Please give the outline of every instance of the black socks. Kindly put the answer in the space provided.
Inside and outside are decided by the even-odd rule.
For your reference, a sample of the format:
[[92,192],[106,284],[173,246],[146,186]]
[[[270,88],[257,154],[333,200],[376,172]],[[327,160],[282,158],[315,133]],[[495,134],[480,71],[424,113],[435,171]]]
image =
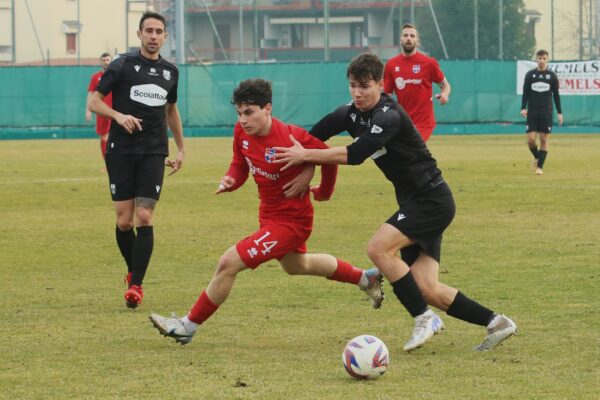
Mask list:
[[131,285],[141,286],[153,251],[153,244],[154,240],[153,233],[153,226],[142,226],[137,228],[137,234],[133,248],[133,272],[131,281]]
[[117,225],[116,230],[116,241],[118,245],[120,251],[126,263],[128,272],[133,272],[133,249],[136,238],[134,230],[132,229],[125,231],[121,231]]
[[476,325],[487,326],[495,316],[494,312],[490,310],[469,298],[459,291],[454,300],[446,312],[449,315],[456,318]]
[[544,163],[547,156],[547,151],[543,150],[539,150],[538,153],[539,157],[538,158],[538,166],[539,168],[543,168]]
[[533,147],[529,147],[530,152],[531,152],[534,157],[534,158],[539,160],[539,154],[537,146],[534,145]]
[[419,288],[410,270],[405,276],[396,281],[391,283],[395,295],[411,315],[413,318],[424,313],[427,309],[427,305]]

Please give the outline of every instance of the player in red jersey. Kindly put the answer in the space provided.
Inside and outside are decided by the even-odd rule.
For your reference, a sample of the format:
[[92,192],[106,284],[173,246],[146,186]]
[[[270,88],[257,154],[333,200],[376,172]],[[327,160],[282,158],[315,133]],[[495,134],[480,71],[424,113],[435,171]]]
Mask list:
[[435,59],[417,51],[419,40],[418,33],[414,25],[404,23],[401,32],[402,53],[392,58],[386,63],[384,73],[384,92],[390,94],[395,93],[398,103],[404,108],[425,141],[429,139],[436,125],[433,108],[432,89],[432,83],[436,82],[442,91],[435,96],[442,106],[449,101],[451,87],[440,68],[438,63]]
[[[100,63],[102,70],[92,75],[88,88],[88,91],[86,105],[86,120],[89,121],[92,119],[92,112],[89,107],[90,101],[93,94],[96,90],[102,76],[108,67],[112,59],[111,55],[108,53],[103,53],[100,57]],[[96,115],[96,132],[100,137],[101,151],[103,158],[105,158],[106,148],[111,119],[100,115]],[[110,93],[103,98],[104,103],[112,108],[112,93]]]
[[[300,165],[281,171],[282,165],[275,163],[275,147],[292,145],[291,136],[308,148],[328,148],[325,144],[300,127],[286,124],[271,116],[272,108],[272,96],[271,83],[261,79],[250,79],[240,83],[233,93],[233,103],[238,115],[238,121],[234,128],[233,159],[228,171],[221,180],[216,194],[234,191],[244,184],[250,172],[257,184],[260,201],[259,212],[260,228],[228,249],[220,259],[213,277],[185,318],[166,318],[154,313],[149,317],[154,325],[163,335],[172,337],[181,344],[189,343],[199,325],[209,318],[227,298],[238,274],[246,269],[254,269],[268,260],[277,259],[286,273],[293,275],[315,275],[341,282],[356,284],[370,297],[374,308],[379,308],[383,299],[381,287],[382,275],[377,269],[362,270],[329,254],[307,254],[306,242],[311,234],[313,219],[313,208],[309,195],[298,194],[289,196],[288,189],[305,169],[305,165]],[[321,184],[310,189],[316,201],[328,200],[333,193],[337,172],[337,165],[322,165]]]

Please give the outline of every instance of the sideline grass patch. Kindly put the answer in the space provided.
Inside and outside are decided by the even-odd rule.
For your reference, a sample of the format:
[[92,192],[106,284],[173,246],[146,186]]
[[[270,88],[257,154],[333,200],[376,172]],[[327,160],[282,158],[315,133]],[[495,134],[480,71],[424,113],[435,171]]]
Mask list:
[[[529,171],[530,157],[523,136],[438,136],[429,141],[431,149],[455,195],[458,214],[444,238],[440,279],[493,309],[510,315],[519,326],[520,334],[492,352],[481,354],[471,351],[484,337],[484,330],[443,315],[447,329],[422,349],[406,355],[401,349],[414,324],[387,287],[387,298],[381,310],[373,310],[358,288],[312,277],[288,277],[274,261],[239,276],[229,300],[199,331],[191,345],[179,346],[159,335],[148,320],[150,312],[185,314],[207,283],[222,252],[257,227],[257,199],[255,185],[250,181],[236,193],[217,196],[213,193],[231,158],[230,138],[188,139],[185,169],[166,179],[155,219],[155,250],[144,287],[147,298],[137,311],[124,308],[124,267],[114,241],[114,218],[97,140],[31,141],[0,142],[0,308],[3,312],[0,327],[0,399],[113,399],[209,399],[596,399],[600,372],[600,323],[596,312],[600,301],[600,234],[600,135],[552,135],[544,176],[535,176]],[[335,195],[330,202],[316,203],[315,229],[309,243],[310,251],[331,253],[365,268],[369,266],[365,245],[373,232],[395,209],[392,187],[370,161],[359,167],[341,166]],[[379,336],[390,349],[391,364],[387,373],[375,382],[357,382],[348,377],[341,364],[341,352],[348,339],[364,333]],[[342,145],[349,141],[339,137],[332,143]]]

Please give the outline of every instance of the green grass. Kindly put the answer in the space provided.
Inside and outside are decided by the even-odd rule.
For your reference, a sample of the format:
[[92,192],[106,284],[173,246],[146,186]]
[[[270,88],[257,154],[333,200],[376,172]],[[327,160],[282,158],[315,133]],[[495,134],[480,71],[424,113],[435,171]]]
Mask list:
[[[184,314],[211,278],[216,262],[225,249],[254,230],[257,224],[257,191],[251,181],[236,193],[220,196],[212,194],[230,161],[230,138],[188,139],[186,164],[181,172],[168,178],[155,218],[155,250],[145,284],[145,303],[137,310],[127,310],[122,299],[124,266],[114,242],[114,216],[96,140],[0,141],[0,357],[0,398],[13,399],[569,399],[597,399],[600,376],[600,275],[599,268],[600,240],[600,135],[553,135],[544,176],[534,176],[529,170],[530,157],[523,136],[436,136],[429,145],[456,197],[457,216],[445,235],[440,278],[493,309],[510,315],[519,325],[520,334],[492,352],[478,354],[471,349],[483,339],[484,329],[445,316],[447,330],[420,350],[407,355],[401,349],[414,324],[390,291],[382,309],[374,311],[356,288],[313,277],[287,277],[274,261],[239,276],[230,299],[199,331],[192,343],[182,347],[158,335],[148,320],[149,312]],[[330,202],[316,204],[315,228],[308,245],[311,252],[328,252],[367,268],[366,243],[375,230],[395,209],[393,190],[371,161],[360,167],[341,167],[335,195]],[[391,354],[391,367],[381,379],[373,382],[352,381],[341,365],[341,353],[346,340],[363,333],[374,334],[386,342]]]

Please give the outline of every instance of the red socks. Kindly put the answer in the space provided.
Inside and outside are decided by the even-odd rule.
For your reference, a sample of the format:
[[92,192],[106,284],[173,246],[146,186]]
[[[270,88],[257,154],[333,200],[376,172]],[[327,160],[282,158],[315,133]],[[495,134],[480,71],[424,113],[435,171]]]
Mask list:
[[337,259],[337,268],[333,275],[327,279],[343,282],[348,283],[358,284],[362,275],[363,270],[355,267],[348,263],[342,260]]
[[194,305],[188,314],[188,319],[193,322],[200,325],[206,320],[217,310],[219,306],[215,304],[210,300],[205,291],[203,291]]

